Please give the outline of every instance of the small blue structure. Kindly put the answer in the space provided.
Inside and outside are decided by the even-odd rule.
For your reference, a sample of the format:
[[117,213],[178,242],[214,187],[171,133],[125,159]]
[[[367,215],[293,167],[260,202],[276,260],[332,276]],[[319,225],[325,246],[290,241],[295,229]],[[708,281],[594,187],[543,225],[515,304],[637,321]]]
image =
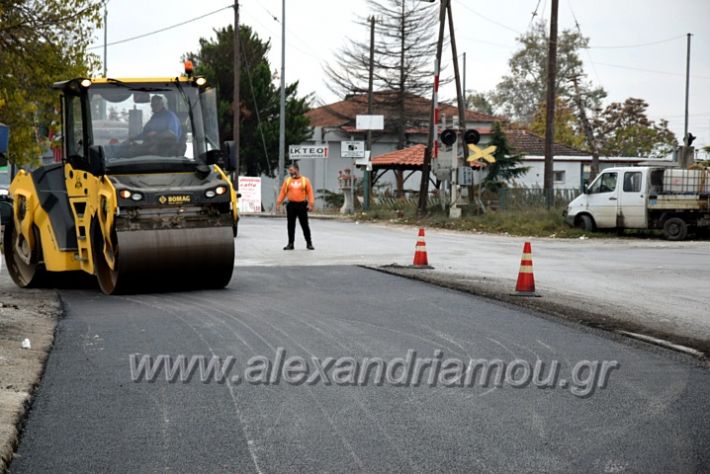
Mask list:
[[0,154],[6,154],[8,150],[9,140],[9,128],[7,125],[0,123]]

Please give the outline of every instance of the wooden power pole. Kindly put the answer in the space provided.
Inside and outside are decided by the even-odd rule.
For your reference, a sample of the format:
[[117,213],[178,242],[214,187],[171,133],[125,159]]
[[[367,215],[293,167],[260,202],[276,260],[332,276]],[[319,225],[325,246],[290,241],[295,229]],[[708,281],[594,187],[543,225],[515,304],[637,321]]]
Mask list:
[[429,123],[429,133],[423,162],[418,205],[418,211],[421,215],[426,212],[428,192],[428,186],[430,177],[432,153],[434,146],[435,134],[437,117],[435,117],[435,112],[437,100],[439,77],[445,30],[447,6],[450,0],[441,0],[439,16],[439,28],[435,64],[435,81],[431,105]]
[[[369,20],[370,22],[370,40],[369,63],[368,88],[368,99],[367,111],[368,115],[372,115],[373,97],[374,64],[375,34],[375,17],[371,16]],[[364,172],[363,205],[363,209],[368,212],[370,205],[371,172],[368,165]],[[372,158],[372,129],[367,129],[366,146],[367,153],[370,153],[370,161]]]
[[557,30],[558,8],[559,0],[552,0],[547,72],[546,126],[544,150],[545,157],[544,166],[544,190],[547,209],[553,207],[554,195],[554,166],[553,157],[554,124],[556,91],[557,47]]
[[[237,164],[241,164],[240,157],[240,86],[241,64],[241,59],[239,25],[239,0],[235,0],[234,5],[234,36],[233,41],[234,61],[233,94],[233,131],[234,151]],[[233,179],[234,185],[238,187],[238,180],[239,170],[237,169],[234,173]]]

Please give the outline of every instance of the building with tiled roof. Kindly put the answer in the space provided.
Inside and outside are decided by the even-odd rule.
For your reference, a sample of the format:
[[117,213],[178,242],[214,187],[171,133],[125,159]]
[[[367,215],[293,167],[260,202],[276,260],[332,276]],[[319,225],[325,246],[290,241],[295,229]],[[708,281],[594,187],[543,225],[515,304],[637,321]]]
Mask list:
[[[515,150],[525,155],[544,155],[544,151],[545,141],[544,137],[528,131],[514,129],[505,131],[508,143]],[[563,144],[553,143],[553,156],[557,157],[562,156],[587,156],[588,152],[578,150]]]
[[[505,133],[511,149],[522,156],[524,165],[529,168],[527,173],[517,178],[511,186],[535,188],[542,188],[544,183],[544,137],[526,130],[506,130]],[[592,157],[590,153],[561,144],[553,143],[553,177],[555,189],[580,189],[588,182],[591,170]],[[631,166],[647,160],[647,158],[631,157],[611,157],[601,156],[599,160],[600,169],[618,166]]]
[[[324,105],[311,110],[306,114],[310,121],[311,126],[316,128],[339,129],[347,133],[365,133],[356,129],[356,116],[367,114],[368,107],[366,94],[351,96],[341,101],[331,104]],[[431,105],[431,100],[411,94],[406,94],[404,110],[408,122],[405,131],[407,135],[427,134],[428,124]],[[385,132],[394,133],[394,123],[399,117],[398,105],[395,103],[396,93],[392,92],[375,92],[373,96],[373,115],[383,115],[385,119]],[[479,113],[470,110],[465,112],[466,122],[472,126],[479,124],[485,125],[485,128],[490,128],[490,124],[500,119],[493,116]],[[442,103],[440,107],[442,114],[450,119],[458,116],[458,109],[453,105]]]
[[[367,131],[357,130],[356,115],[367,115],[367,94],[356,94],[337,102],[316,107],[306,114],[313,129],[312,138],[305,144],[328,144],[328,159],[300,160],[300,166],[305,175],[315,179],[314,185],[316,189],[327,189],[334,191],[338,189],[337,172],[353,167],[352,159],[340,158],[342,141],[365,141]],[[397,127],[397,121],[400,112],[396,104],[397,92],[380,92],[373,93],[373,103],[372,114],[384,116],[384,130],[372,132],[373,143],[372,148],[373,159],[397,150],[399,139]],[[431,99],[407,93],[404,105],[404,111],[407,118],[404,131],[405,147],[426,144],[428,136]],[[496,117],[468,110],[465,114],[466,128],[476,128],[482,136],[481,143],[488,143],[493,123],[500,119]],[[390,184],[394,187],[403,182],[404,167],[396,166],[393,173],[388,173],[380,180],[380,184]],[[448,124],[458,123],[458,108],[448,103],[440,103],[441,114]],[[409,184],[416,186],[420,177],[415,176]],[[358,171],[355,175],[359,177],[363,174]]]

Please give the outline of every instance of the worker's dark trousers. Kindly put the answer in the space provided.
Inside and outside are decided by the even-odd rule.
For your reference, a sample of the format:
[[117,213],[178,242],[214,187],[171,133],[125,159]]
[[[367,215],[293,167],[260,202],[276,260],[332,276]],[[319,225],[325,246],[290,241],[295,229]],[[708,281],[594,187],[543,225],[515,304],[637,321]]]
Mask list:
[[287,218],[288,240],[289,244],[293,244],[295,239],[296,218],[299,221],[307,244],[311,244],[311,235],[308,220],[307,202],[287,202]]

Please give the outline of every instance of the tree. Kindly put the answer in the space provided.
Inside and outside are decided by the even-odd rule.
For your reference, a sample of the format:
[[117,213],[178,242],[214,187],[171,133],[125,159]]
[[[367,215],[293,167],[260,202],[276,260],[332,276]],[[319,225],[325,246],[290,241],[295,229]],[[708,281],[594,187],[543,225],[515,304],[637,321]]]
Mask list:
[[613,102],[607,106],[596,121],[595,125],[601,146],[600,150],[603,155],[610,156],[623,156],[656,158],[666,156],[672,152],[677,146],[678,142],[673,132],[668,129],[668,121],[661,119],[658,124],[648,119],[646,112],[648,105],[644,100],[637,98],[628,98],[623,103]]
[[493,190],[501,188],[509,181],[526,173],[530,167],[521,166],[523,160],[521,155],[512,150],[508,142],[500,122],[495,122],[493,125],[490,145],[496,146],[496,151],[494,152],[495,162],[487,166],[488,173],[484,181],[486,188]]
[[[579,131],[579,121],[575,113],[575,109],[560,98],[557,98],[555,107],[554,130],[554,142],[572,147],[578,149],[585,148],[586,143],[584,135]],[[529,128],[534,133],[544,137],[546,130],[546,104],[542,104],[534,116]]]
[[[530,30],[517,38],[521,45],[521,49],[514,53],[509,62],[511,72],[503,78],[491,95],[491,102],[502,113],[517,121],[528,124],[532,121],[536,113],[545,102],[548,34],[545,22],[536,22]],[[558,37],[557,58],[557,73],[556,96],[568,103],[574,103],[572,99],[576,96],[584,96],[584,107],[597,107],[606,94],[602,88],[595,88],[589,83],[581,83],[579,92],[574,90],[573,78],[583,76],[583,64],[579,56],[579,50],[589,47],[589,39],[584,37],[578,32],[564,29]]]
[[0,9],[0,118],[11,127],[9,158],[17,164],[31,164],[37,162],[43,147],[47,145],[46,137],[42,137],[39,131],[41,126],[46,128],[47,124],[58,121],[56,93],[51,89],[51,84],[56,81],[87,75],[98,66],[98,58],[86,51],[91,42],[94,29],[100,26],[100,0],[11,0],[2,2]]
[[[242,172],[250,176],[265,174],[273,176],[278,164],[279,116],[279,90],[276,86],[267,55],[271,45],[269,41],[263,41],[248,25],[240,25],[241,69],[241,82],[239,103],[240,117],[240,148]],[[223,139],[232,139],[233,110],[232,105],[234,99],[233,76],[234,72],[233,49],[234,28],[230,26],[214,30],[216,38],[200,38],[200,52],[185,54],[195,62],[195,73],[206,77],[209,83],[217,86],[219,99],[218,104],[220,135]],[[309,121],[305,114],[309,110],[310,96],[298,97],[298,81],[286,86],[286,145],[302,142],[311,136]]]
[[488,115],[493,115],[494,113],[493,107],[488,98],[486,94],[481,92],[475,92],[466,96],[466,105],[467,109],[473,110],[473,111]]
[[[374,60],[373,89],[395,93],[387,95],[390,103],[384,104],[397,111],[397,117],[390,122],[398,136],[398,148],[405,147],[405,132],[408,120],[407,99],[408,95],[424,95],[432,90],[433,69],[432,65],[436,47],[435,34],[438,17],[436,13],[437,5],[429,5],[417,0],[368,0],[367,4],[372,14],[377,18]],[[333,92],[342,97],[367,90],[369,74],[369,56],[370,46],[368,42],[349,39],[346,45],[340,50],[335,61],[324,68],[328,81],[328,86]],[[369,27],[368,18],[361,17],[358,21],[361,25]]]

